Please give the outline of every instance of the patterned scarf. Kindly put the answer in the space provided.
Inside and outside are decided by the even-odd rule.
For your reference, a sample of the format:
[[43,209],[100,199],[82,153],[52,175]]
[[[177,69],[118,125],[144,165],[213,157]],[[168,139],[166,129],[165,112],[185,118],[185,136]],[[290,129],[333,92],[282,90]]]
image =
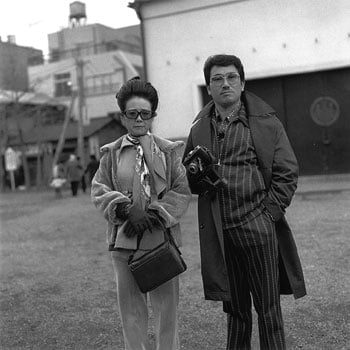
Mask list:
[[132,136],[128,134],[125,138],[136,146],[136,156],[135,173],[137,182],[136,184],[136,188],[140,187],[140,193],[136,193],[132,195],[140,196],[140,204],[143,209],[146,209],[150,203],[151,199],[150,172],[145,160],[144,153],[143,149],[138,138]]

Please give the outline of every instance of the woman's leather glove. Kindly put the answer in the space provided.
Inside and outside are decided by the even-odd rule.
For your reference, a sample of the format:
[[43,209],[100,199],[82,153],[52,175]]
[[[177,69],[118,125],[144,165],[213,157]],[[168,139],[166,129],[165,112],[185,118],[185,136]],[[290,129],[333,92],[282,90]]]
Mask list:
[[150,219],[145,211],[136,206],[129,203],[122,203],[117,206],[116,215],[120,218],[124,220],[128,220],[125,226],[124,230],[126,237],[132,237],[136,235],[140,235],[147,229],[151,230],[152,224]]
[[147,213],[148,216],[152,224],[152,226],[161,226],[163,225],[162,220],[159,216],[156,211],[152,210],[148,210]]
[[129,209],[131,205],[131,203],[129,202],[124,202],[117,204],[117,206],[115,213],[116,211],[116,215],[119,219],[123,220],[127,220],[128,216]]
[[133,228],[136,233],[137,234],[141,234],[147,229],[151,230],[152,226],[152,224],[146,212],[138,207],[134,205],[131,205],[129,209],[128,218],[129,222]]

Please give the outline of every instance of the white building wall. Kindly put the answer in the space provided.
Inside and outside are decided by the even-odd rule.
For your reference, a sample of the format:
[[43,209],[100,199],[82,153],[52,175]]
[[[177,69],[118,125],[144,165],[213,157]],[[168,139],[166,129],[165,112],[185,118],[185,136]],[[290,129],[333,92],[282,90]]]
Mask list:
[[67,60],[51,63],[47,63],[40,65],[32,66],[28,67],[28,72],[29,76],[30,86],[35,92],[48,94],[47,95],[54,98],[55,88],[54,79],[54,75],[57,74],[70,73],[72,78],[72,82],[76,82],[76,74],[75,63],[73,59],[67,59]]
[[141,8],[144,26],[148,78],[159,91],[160,98],[159,115],[154,124],[154,132],[169,138],[186,137],[195,114],[199,111],[201,104],[198,86],[205,83],[202,71],[205,59],[210,55],[220,53],[234,54],[240,57],[244,65],[247,79],[266,77],[350,66],[350,0],[344,0],[213,0],[182,0],[168,1],[144,2]]

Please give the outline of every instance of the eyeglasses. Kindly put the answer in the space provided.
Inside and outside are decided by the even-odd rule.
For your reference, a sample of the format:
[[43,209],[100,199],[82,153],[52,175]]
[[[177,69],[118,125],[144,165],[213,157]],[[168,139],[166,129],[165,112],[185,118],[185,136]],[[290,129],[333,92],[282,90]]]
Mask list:
[[125,110],[123,114],[127,117],[125,118],[136,120],[140,114],[141,119],[144,120],[148,120],[152,118],[153,117],[155,117],[156,113],[148,110],[141,109],[141,110],[133,109]]
[[237,84],[240,80],[240,75],[237,73],[232,73],[234,72],[223,75],[216,75],[211,78],[211,82],[213,85],[218,87],[223,85],[225,80],[226,78],[226,80],[229,85],[233,85]]

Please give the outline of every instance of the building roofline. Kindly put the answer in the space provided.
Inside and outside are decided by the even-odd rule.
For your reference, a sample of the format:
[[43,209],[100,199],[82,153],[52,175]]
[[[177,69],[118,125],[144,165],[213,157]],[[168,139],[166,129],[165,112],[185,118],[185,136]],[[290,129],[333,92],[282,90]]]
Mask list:
[[59,101],[43,93],[38,93],[19,91],[4,90],[0,90],[0,104],[13,103],[25,104],[44,105],[58,106],[66,107],[66,105]]

